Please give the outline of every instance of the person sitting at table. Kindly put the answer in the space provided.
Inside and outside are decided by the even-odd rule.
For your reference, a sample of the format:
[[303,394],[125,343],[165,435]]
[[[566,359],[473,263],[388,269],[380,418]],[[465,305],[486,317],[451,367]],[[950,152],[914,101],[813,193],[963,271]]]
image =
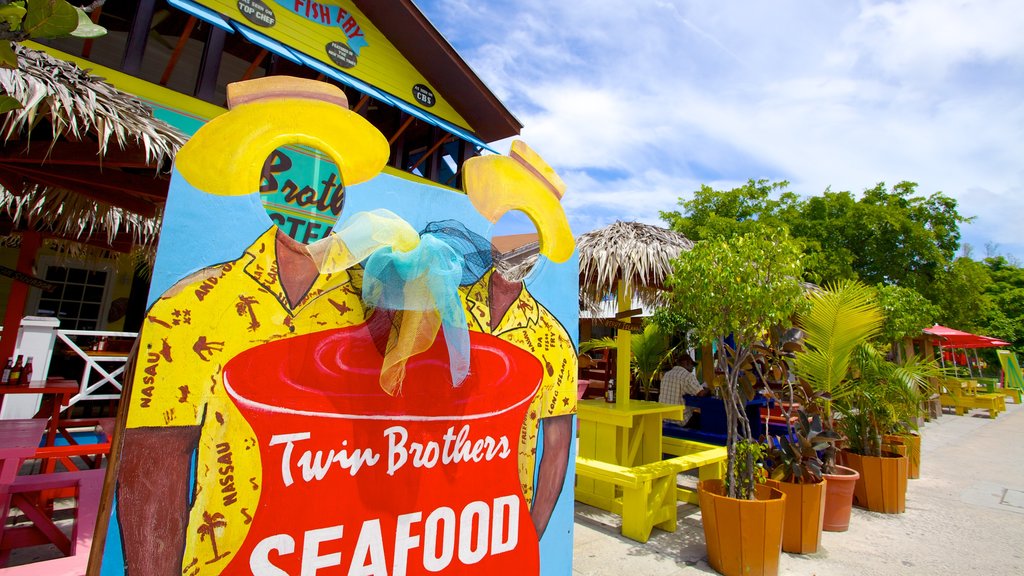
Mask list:
[[[697,395],[703,390],[703,386],[699,383],[694,373],[695,362],[688,353],[684,352],[678,355],[675,366],[662,375],[659,396],[659,402],[669,404],[684,405],[683,395]],[[686,407],[683,420],[665,419],[666,422],[674,423],[681,426],[686,424],[692,416],[694,408]]]

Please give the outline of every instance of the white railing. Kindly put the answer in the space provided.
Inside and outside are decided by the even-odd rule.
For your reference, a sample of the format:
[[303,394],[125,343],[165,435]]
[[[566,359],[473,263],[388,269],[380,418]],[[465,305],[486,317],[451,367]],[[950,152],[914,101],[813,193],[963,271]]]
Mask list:
[[[84,330],[65,330],[57,329],[57,336],[69,349],[84,360],[85,364],[80,382],[80,390],[61,410],[66,410],[78,402],[84,400],[110,400],[119,399],[123,386],[122,379],[126,363],[129,357],[128,352],[114,352],[91,350],[84,350],[74,341],[75,337],[103,338],[136,338],[137,332],[92,331]],[[117,389],[118,393],[97,393],[98,390],[108,383]],[[92,382],[94,372],[99,379]]]

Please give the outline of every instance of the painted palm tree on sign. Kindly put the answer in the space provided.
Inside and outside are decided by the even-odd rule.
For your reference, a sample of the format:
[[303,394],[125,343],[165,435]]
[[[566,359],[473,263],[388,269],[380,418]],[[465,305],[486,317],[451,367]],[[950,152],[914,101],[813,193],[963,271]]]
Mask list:
[[204,511],[203,516],[203,523],[197,527],[196,532],[200,537],[200,541],[204,541],[209,538],[213,551],[214,557],[205,563],[210,564],[228,555],[228,551],[222,554],[218,552],[216,541],[216,529],[226,527],[226,522],[223,514],[219,513],[210,514],[209,512]]

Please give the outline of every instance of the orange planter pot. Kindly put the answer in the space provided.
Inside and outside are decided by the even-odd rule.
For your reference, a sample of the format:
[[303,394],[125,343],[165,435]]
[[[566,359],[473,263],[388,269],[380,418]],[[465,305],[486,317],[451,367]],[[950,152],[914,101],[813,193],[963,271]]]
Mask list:
[[822,481],[815,484],[800,484],[769,480],[768,484],[785,494],[785,519],[782,546],[782,550],[790,553],[807,554],[817,552],[820,543],[825,511],[826,483]]
[[725,496],[724,482],[720,479],[700,481],[698,489],[702,520],[708,553],[709,564],[717,571],[727,576],[773,576],[778,574],[779,561],[781,554],[786,497],[782,492],[766,485],[757,486],[756,500],[738,500]]
[[840,532],[848,530],[851,515],[853,499],[856,484],[860,477],[858,472],[849,468],[836,465],[836,474],[823,474],[826,485],[826,493],[823,526],[824,531]]
[[916,434],[901,434],[897,435],[887,435],[882,438],[884,442],[894,445],[901,445],[906,447],[906,454],[908,458],[908,478],[912,479],[916,479],[920,478],[921,453],[921,437]]
[[857,482],[854,493],[855,503],[872,511],[887,513],[901,513],[905,511],[905,501],[908,461],[907,457],[892,454],[879,457],[865,456],[846,452],[844,465],[859,472],[860,478]]

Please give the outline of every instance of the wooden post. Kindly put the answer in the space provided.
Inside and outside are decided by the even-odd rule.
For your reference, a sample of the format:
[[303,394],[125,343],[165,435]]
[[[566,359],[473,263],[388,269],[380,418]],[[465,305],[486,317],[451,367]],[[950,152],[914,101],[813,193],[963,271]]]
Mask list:
[[[0,362],[4,362],[13,355],[30,288],[28,284],[12,280],[12,284],[4,318],[3,330],[0,339]],[[29,275],[33,275],[33,266],[38,251],[42,244],[42,237],[40,233],[35,231],[22,232],[17,264],[17,271]]]
[[904,340],[904,349],[906,361],[912,359],[915,355],[914,342],[912,338],[906,337]]
[[714,355],[711,345],[703,345],[701,348],[701,371],[704,385],[710,390],[714,388],[714,379],[715,375],[714,364]]
[[[618,328],[617,333],[616,390],[616,405],[625,408],[629,405],[631,388],[630,384],[631,338],[632,332]],[[627,290],[624,280],[619,280],[617,288],[618,312],[628,311],[632,305],[632,293]]]

